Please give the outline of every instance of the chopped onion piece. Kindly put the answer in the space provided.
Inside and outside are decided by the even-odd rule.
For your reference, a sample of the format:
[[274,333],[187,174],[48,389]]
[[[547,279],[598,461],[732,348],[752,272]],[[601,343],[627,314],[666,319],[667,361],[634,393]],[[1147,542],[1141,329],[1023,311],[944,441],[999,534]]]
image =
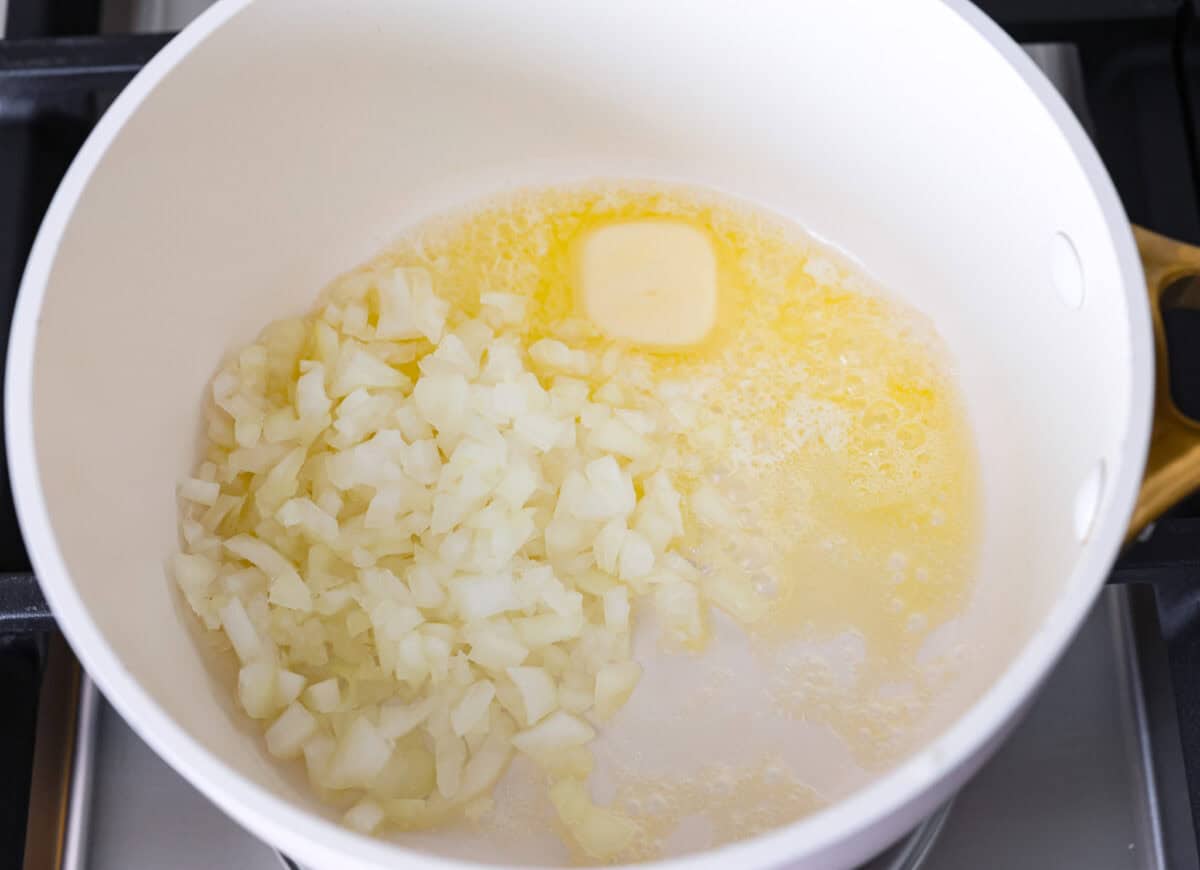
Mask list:
[[464,767],[458,799],[467,799],[477,796],[494,785],[504,771],[513,753],[511,746],[490,746],[486,744],[479,751],[474,753]]
[[316,540],[331,544],[335,542],[338,536],[338,524],[336,518],[328,514],[309,498],[293,498],[284,503],[276,514],[276,518],[286,528],[298,527]]
[[350,827],[362,833],[368,834],[373,833],[384,820],[384,811],[380,804],[370,798],[365,798],[353,806],[344,816],[345,823]]
[[287,670],[279,670],[276,675],[276,686],[275,703],[277,707],[284,707],[295,701],[300,695],[307,681],[303,675]]
[[429,797],[436,785],[435,763],[433,754],[422,745],[414,745],[411,741],[397,746],[388,762],[372,782],[369,790],[372,795],[386,799],[423,799]]
[[592,774],[595,764],[593,754],[586,746],[572,746],[550,753],[542,754],[537,757],[536,762],[548,776],[554,779],[573,777],[585,779]]
[[638,459],[643,457],[650,451],[650,443],[647,438],[637,433],[624,422],[616,419],[610,419],[603,422],[590,433],[587,443],[590,448],[602,452],[616,454],[629,459]]
[[593,542],[592,549],[597,566],[607,574],[616,574],[622,546],[629,531],[623,518],[618,517],[611,520],[603,526]]
[[338,742],[337,748],[329,762],[328,779],[331,788],[367,787],[388,761],[392,748],[365,716],[357,716]]
[[570,374],[581,375],[588,375],[592,368],[592,361],[586,352],[569,349],[563,342],[553,339],[543,339],[530,346],[529,355],[538,364]]
[[627,590],[623,587],[616,587],[605,592],[603,596],[603,602],[605,621],[606,626],[612,631],[619,632],[625,632],[629,630],[630,605]]
[[273,579],[288,577],[303,583],[291,562],[268,544],[243,533],[225,541],[225,547],[235,555],[253,564]]
[[308,776],[311,783],[318,788],[328,788],[328,771],[330,763],[337,747],[337,742],[330,736],[317,734],[305,742],[302,751]]
[[238,681],[238,697],[243,708],[252,718],[261,719],[270,717],[277,708],[276,697],[276,666],[268,662],[258,661],[244,665],[239,672]]
[[188,595],[190,600],[192,595],[203,595],[207,593],[218,573],[218,564],[206,556],[184,554],[174,555],[173,562],[173,573],[176,581],[184,592]]
[[379,732],[388,739],[398,739],[405,736],[427,719],[434,708],[434,698],[427,698],[421,701],[407,705],[396,702],[389,702],[381,705],[379,716]]
[[511,634],[503,633],[486,624],[468,630],[465,634],[465,639],[470,646],[469,659],[489,670],[498,671],[523,663],[529,654],[529,649],[518,640],[516,631]]
[[271,583],[269,597],[271,603],[299,611],[308,612],[313,609],[313,602],[311,592],[300,577],[294,571],[277,576]]
[[602,719],[609,719],[623,706],[632,693],[642,674],[642,666],[634,661],[606,664],[597,671],[595,679],[595,700],[594,707],[597,715]]
[[631,845],[639,830],[638,825],[631,819],[610,809],[599,807],[592,802],[581,780],[569,777],[556,783],[550,789],[551,800],[561,820],[584,853],[596,860],[609,860]]
[[409,339],[423,337],[435,343],[440,340],[449,309],[447,303],[433,295],[431,278],[427,270],[412,268],[401,268],[394,271],[389,280],[382,281],[379,286],[380,314],[375,336],[385,339]]
[[332,404],[325,391],[325,369],[320,363],[313,363],[309,369],[297,379],[296,398],[296,410],[301,420],[308,421],[321,420],[330,410]]
[[468,385],[466,379],[460,375],[423,376],[417,383],[413,391],[413,396],[418,412],[440,433],[461,433],[467,407]]
[[213,506],[220,495],[220,485],[216,482],[200,480],[195,478],[187,478],[179,485],[179,495],[188,501],[207,506]]
[[495,696],[495,688],[492,682],[488,680],[480,680],[469,687],[463,697],[451,712],[451,722],[454,733],[461,737],[473,729],[476,725],[487,713],[492,700]]
[[533,726],[557,706],[557,692],[553,678],[544,668],[531,666],[508,667],[507,674],[519,692],[523,709],[523,721],[526,726]]
[[338,679],[334,677],[310,685],[304,692],[304,701],[309,707],[318,712],[325,713],[331,713],[341,708],[341,693]]
[[268,750],[274,756],[285,759],[294,758],[300,754],[305,744],[317,729],[317,719],[301,704],[292,702],[266,731],[265,736]]
[[531,412],[518,416],[514,423],[514,430],[528,443],[540,452],[545,452],[559,445],[566,434],[567,423],[547,413],[539,413]]
[[452,734],[447,734],[437,738],[435,745],[435,757],[437,790],[442,797],[449,799],[456,797],[460,788],[463,769],[467,755],[467,744],[459,737]]
[[687,646],[694,645],[703,639],[704,629],[697,590],[691,584],[681,581],[673,581],[660,584],[655,587],[655,606],[658,619],[665,633],[672,641]]
[[358,388],[401,388],[407,383],[406,377],[382,360],[372,355],[357,342],[348,341],[343,344],[329,389],[330,395],[335,398],[347,396]]
[[419,439],[409,444],[402,457],[402,466],[406,475],[419,484],[427,486],[436,483],[440,475],[442,465],[436,442],[431,439]]
[[580,620],[555,614],[547,613],[514,620],[514,624],[523,644],[531,649],[537,649],[576,637],[581,629]]
[[585,474],[595,496],[602,504],[603,516],[627,516],[635,509],[636,497],[632,478],[628,472],[623,471],[612,456],[605,456],[586,465]]
[[514,294],[492,292],[480,294],[480,302],[485,312],[497,326],[508,325],[517,325],[524,319],[528,298]]
[[519,750],[527,754],[534,755],[556,751],[567,747],[584,745],[595,737],[595,730],[580,718],[560,710],[552,714],[535,725],[516,734],[512,739],[513,745]]
[[272,513],[289,498],[294,494],[298,486],[298,476],[306,456],[306,448],[298,447],[285,454],[268,472],[262,485],[255,494],[255,502],[264,514]]
[[232,597],[220,610],[221,623],[240,660],[244,663],[249,663],[258,657],[263,649],[262,643],[240,600]]
[[655,558],[653,550],[647,540],[637,532],[631,531],[624,536],[621,543],[618,564],[618,574],[622,580],[637,580],[645,577],[653,570]]
[[518,609],[520,605],[511,575],[498,574],[489,576],[463,577],[452,581],[450,585],[451,597],[458,611],[465,620],[472,621],[484,619],[506,611]]

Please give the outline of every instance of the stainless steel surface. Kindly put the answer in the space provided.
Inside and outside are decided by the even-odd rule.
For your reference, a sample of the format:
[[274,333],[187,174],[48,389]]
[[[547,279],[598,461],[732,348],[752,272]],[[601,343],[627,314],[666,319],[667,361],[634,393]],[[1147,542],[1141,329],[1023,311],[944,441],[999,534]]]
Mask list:
[[61,870],[83,870],[86,866],[86,847],[92,804],[92,785],[95,769],[96,732],[103,698],[85,673],[81,681],[76,732],[76,743],[70,787],[70,800],[68,812],[62,866]]
[[[1156,870],[1189,865],[1165,860],[1160,827],[1153,822],[1155,802],[1186,801],[1186,795],[1164,792],[1147,765],[1146,720],[1131,696],[1137,689],[1125,589],[1108,590],[1023,721],[999,753],[958,796],[922,867],[931,870],[1023,870],[1052,867],[1067,870]],[[278,870],[280,864],[271,850],[234,824],[159,760],[103,701],[98,706],[90,824],[75,833],[88,870],[171,867],[180,870],[209,870],[213,867]],[[914,865],[893,863],[899,856],[894,852],[872,865],[871,870]]]
[[1126,606],[1118,614],[1126,660],[1135,664],[1137,668],[1131,676],[1130,689],[1137,706],[1132,709],[1137,718],[1136,737],[1144,788],[1146,825],[1152,828],[1159,845],[1158,856],[1166,868],[1200,868],[1196,833],[1188,790],[1175,696],[1154,589],[1144,587],[1125,590]]
[[33,748],[28,810],[23,855],[18,864],[24,870],[37,870],[62,866],[66,850],[80,713],[79,702],[83,671],[61,634],[54,633],[46,638],[44,666],[41,688],[37,699],[35,736]]
[[82,833],[84,841],[81,848],[87,870],[213,870],[217,868],[232,870],[279,870],[273,851],[234,823],[173,771],[142,742],[106,702],[98,710],[94,775],[89,824]]
[[102,13],[102,29],[107,32],[165,32],[178,30],[185,26],[211,4],[212,0],[104,0]]
[[[1160,830],[1147,820],[1151,799],[1142,742],[1146,736],[1129,696],[1129,674],[1135,667],[1122,614],[1127,609],[1126,589],[1107,589],[1078,637],[1042,690],[1026,718],[995,757],[959,794],[947,824],[924,866],[925,870],[1009,870],[1013,868],[1068,868],[1072,870],[1153,870],[1166,867]],[[1169,798],[1186,800],[1186,795],[1173,795]]]
[[924,867],[927,857],[935,847],[950,816],[953,808],[953,800],[936,812],[906,837],[859,870],[919,870]]
[[1112,631],[1116,642],[1117,664],[1116,676],[1120,681],[1120,699],[1131,752],[1137,757],[1132,767],[1135,775],[1134,793],[1141,798],[1134,821],[1138,826],[1139,840],[1146,843],[1150,852],[1141,863],[1145,866],[1168,867],[1162,820],[1161,787],[1154,766],[1147,705],[1131,611],[1131,590],[1126,588],[1113,592],[1118,602],[1109,608]]
[[1029,56],[1055,85],[1089,133],[1093,131],[1092,121],[1087,107],[1083,74],[1076,47],[1071,44],[1049,43],[1036,43],[1023,46]]

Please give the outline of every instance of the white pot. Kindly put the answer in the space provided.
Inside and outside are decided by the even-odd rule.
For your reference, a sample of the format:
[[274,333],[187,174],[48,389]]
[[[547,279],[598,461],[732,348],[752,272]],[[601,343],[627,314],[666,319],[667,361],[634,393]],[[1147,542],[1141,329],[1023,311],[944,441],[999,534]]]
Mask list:
[[[986,521],[977,590],[959,626],[977,664],[945,703],[935,738],[875,781],[825,810],[764,836],[658,865],[703,868],[850,867],[907,831],[961,785],[997,745],[1079,626],[1119,549],[1139,487],[1150,433],[1154,353],[1143,278],[1130,228],[1106,172],[1070,111],[1017,46],[971,6],[930,0],[769,0],[736,4],[718,0],[222,0],[168,45],[134,80],[96,127],[58,191],[33,249],[21,289],[9,350],[6,414],[10,465],[23,533],[48,600],[75,651],[109,700],[157,752],[230,815],[312,868],[463,867],[450,845],[414,849],[344,830],[262,752],[260,740],[204,664],[163,565],[176,546],[175,484],[195,458],[201,392],[221,357],[275,317],[304,310],[329,278],[376,252],[405,225],[443,207],[520,185],[599,176],[684,180],[720,189],[793,217],[852,254],[883,282],[932,317],[956,358],[981,456]],[[474,860],[491,865],[506,856],[480,852]]]

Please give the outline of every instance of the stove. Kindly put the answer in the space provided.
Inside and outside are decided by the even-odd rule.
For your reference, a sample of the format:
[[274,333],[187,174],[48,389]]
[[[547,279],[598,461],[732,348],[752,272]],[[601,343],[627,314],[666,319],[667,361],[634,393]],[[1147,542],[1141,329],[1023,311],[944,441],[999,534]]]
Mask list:
[[[1200,867],[1200,497],[1194,497],[1162,520],[1125,552],[1089,618],[1025,718],[993,760],[946,806],[869,866],[869,870],[1008,870],[1049,867],[1079,870]],[[7,494],[7,468],[0,464],[0,669],[0,848],[0,867],[110,870],[159,867],[202,870],[215,866],[263,870],[295,866],[232,822],[155,756],[121,720],[78,667],[40,596]],[[979,4],[1013,35],[1057,84],[1094,138],[1133,221],[1167,235],[1200,244],[1200,0],[988,0]],[[23,264],[40,220],[59,179],[95,121],[128,81],[207,0],[0,0],[0,312],[10,317]],[[1164,313],[1172,349],[1172,387],[1180,409],[1200,420],[1200,311],[1180,306]]]

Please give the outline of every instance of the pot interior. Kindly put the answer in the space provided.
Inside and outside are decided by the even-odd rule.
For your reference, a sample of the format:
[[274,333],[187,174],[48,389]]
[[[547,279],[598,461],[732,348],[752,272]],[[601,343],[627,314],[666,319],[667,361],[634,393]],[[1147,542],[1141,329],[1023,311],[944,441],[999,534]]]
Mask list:
[[[328,280],[377,252],[405,226],[444,209],[521,186],[604,178],[680,180],[715,188],[792,218],[846,252],[899,297],[929,316],[951,352],[977,441],[984,501],[978,574],[969,605],[935,640],[962,662],[914,737],[932,737],[964,712],[1002,672],[1058,603],[1095,593],[1094,572],[1069,583],[1095,516],[1106,516],[1125,453],[1134,399],[1134,339],[1116,245],[1086,173],[1053,118],[1015,70],[954,11],[940,3],[766,2],[735,8],[719,2],[650,4],[354,0],[258,0],[230,16],[166,74],[116,132],[67,219],[45,288],[33,364],[37,474],[69,577],[43,576],[68,631],[87,616],[128,674],[189,738],[254,784],[321,815],[300,774],[269,759],[252,723],[234,709],[223,664],[207,658],[164,568],[178,541],[175,485],[197,457],[202,391],[225,353],[251,340],[268,321],[305,311]],[[557,837],[518,837],[500,844],[481,837],[421,835],[402,841],[429,852],[486,862],[558,863]],[[819,784],[836,798],[869,781],[830,763],[830,741],[799,728]],[[200,776],[207,761],[173,736],[184,775]],[[697,745],[727,741],[737,717],[721,716]],[[113,698],[137,727],[140,700]],[[664,700],[633,709],[652,720]],[[70,585],[83,609],[54,589]],[[249,797],[228,795],[234,813]]]

